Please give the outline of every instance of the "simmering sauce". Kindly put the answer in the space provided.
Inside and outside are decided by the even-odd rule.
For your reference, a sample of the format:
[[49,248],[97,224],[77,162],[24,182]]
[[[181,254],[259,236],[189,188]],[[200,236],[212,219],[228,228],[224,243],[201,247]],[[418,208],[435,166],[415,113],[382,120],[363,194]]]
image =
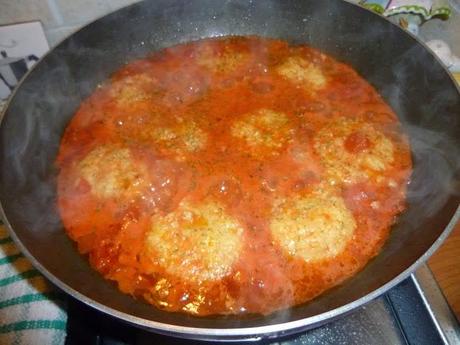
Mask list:
[[67,233],[77,243],[80,252],[89,256],[90,264],[106,278],[116,282],[120,290],[148,302],[161,309],[203,316],[211,314],[268,313],[308,301],[353,275],[380,251],[397,216],[404,208],[406,186],[411,169],[410,149],[396,116],[373,88],[350,67],[310,47],[290,45],[284,41],[251,37],[229,37],[202,40],[165,49],[146,58],[125,65],[83,102],[65,131],[57,160],[60,170],[58,182],[58,205]]

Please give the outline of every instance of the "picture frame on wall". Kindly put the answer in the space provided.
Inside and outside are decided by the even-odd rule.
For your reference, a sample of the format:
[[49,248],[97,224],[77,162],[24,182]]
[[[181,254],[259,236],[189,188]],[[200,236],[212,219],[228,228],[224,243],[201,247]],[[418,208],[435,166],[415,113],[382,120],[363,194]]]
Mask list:
[[49,45],[44,32],[43,27],[40,21],[35,21],[31,22],[21,23],[0,26],[0,101],[5,101],[9,96],[25,74],[49,49]]

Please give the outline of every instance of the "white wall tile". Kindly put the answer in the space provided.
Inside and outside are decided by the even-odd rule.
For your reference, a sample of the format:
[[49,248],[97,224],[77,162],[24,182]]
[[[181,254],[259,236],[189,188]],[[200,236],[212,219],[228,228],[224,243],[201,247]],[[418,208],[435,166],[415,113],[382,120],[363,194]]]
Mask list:
[[111,12],[111,8],[106,0],[54,0],[59,8],[61,15],[63,19],[64,25],[71,25],[82,24],[87,23],[94,20],[103,15]]
[[45,28],[54,27],[58,24],[48,7],[47,0],[9,0],[5,1],[0,1],[0,24],[8,24],[26,21],[39,20],[42,22]]
[[423,24],[420,29],[420,35],[422,39],[426,41],[436,39],[442,39],[450,45],[452,52],[458,56],[460,56],[460,13],[453,11],[451,16],[449,20],[432,19]]
[[140,0],[0,0],[0,25],[35,20],[40,20],[43,24],[50,46],[55,45],[87,23],[116,10],[123,7],[139,1]]
[[60,42],[65,38],[69,36],[76,31],[82,26],[79,25],[75,25],[77,26],[64,26],[56,28],[46,30],[45,33],[50,46],[51,47],[53,47]]
[[107,0],[108,3],[112,11],[114,11],[121,8],[129,5],[141,1],[139,0]]

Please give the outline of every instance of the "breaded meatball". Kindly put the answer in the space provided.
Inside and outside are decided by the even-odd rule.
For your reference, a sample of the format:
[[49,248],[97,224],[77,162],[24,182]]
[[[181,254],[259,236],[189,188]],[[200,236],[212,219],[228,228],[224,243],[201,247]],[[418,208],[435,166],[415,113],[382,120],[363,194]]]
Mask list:
[[277,73],[291,81],[309,90],[319,90],[326,86],[327,81],[326,77],[323,73],[320,68],[315,65],[307,60],[297,56],[293,56],[288,58],[281,64],[277,68]]
[[106,145],[97,147],[88,153],[78,164],[77,169],[79,170],[81,177],[85,179],[91,187],[92,191],[97,197],[104,198],[108,198],[124,196],[131,196],[137,193],[146,182],[146,174],[145,167],[133,161],[131,153],[129,149],[113,145]]
[[160,150],[175,154],[178,159],[183,160],[186,153],[193,153],[202,150],[207,144],[207,133],[199,127],[194,121],[185,121],[179,122],[172,126],[156,128],[151,132],[151,137],[155,143],[159,146]]
[[326,177],[329,183],[333,185],[339,183],[352,183],[361,180],[374,179],[381,175],[390,166],[394,159],[394,146],[390,139],[376,129],[370,124],[360,120],[341,117],[320,130],[314,139],[314,147],[315,151],[319,156],[322,164],[326,171]]
[[226,49],[222,52],[217,52],[213,51],[210,47],[205,47],[196,53],[196,58],[197,64],[215,73],[229,73],[235,71],[238,67],[242,66],[247,58],[247,55],[242,53],[233,51],[230,49]]
[[137,102],[149,99],[153,90],[155,89],[156,82],[154,78],[148,75],[144,74],[138,74],[136,75],[132,75],[116,81],[111,85],[111,94],[116,100],[117,105],[122,108],[129,107]]
[[278,112],[268,109],[262,109],[245,115],[241,118],[232,124],[231,131],[232,136],[242,140],[249,148],[252,155],[256,157],[259,156],[274,155],[278,154],[285,145],[292,140],[292,126],[288,118],[284,113]]
[[186,201],[182,202],[176,210],[164,216],[158,214],[152,217],[151,227],[147,235],[147,244],[153,259],[171,274],[189,281],[198,282],[218,280],[230,273],[233,263],[237,260],[242,244],[243,228],[237,221],[224,212],[224,208],[214,201],[207,200],[196,205]]
[[273,238],[290,256],[299,257],[308,262],[313,262],[331,258],[341,253],[352,238],[356,227],[356,223],[351,213],[347,208],[342,198],[319,189],[306,195],[299,195],[279,201],[273,209],[270,226]]

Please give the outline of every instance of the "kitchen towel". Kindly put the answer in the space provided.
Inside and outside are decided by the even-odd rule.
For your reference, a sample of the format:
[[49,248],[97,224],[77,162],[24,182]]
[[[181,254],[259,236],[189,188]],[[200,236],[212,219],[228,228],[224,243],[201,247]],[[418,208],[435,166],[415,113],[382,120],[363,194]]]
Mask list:
[[67,315],[65,311],[63,293],[58,291],[34,268],[26,257],[21,253],[4,227],[0,223],[0,345],[25,345],[38,344],[61,345],[65,344]]

